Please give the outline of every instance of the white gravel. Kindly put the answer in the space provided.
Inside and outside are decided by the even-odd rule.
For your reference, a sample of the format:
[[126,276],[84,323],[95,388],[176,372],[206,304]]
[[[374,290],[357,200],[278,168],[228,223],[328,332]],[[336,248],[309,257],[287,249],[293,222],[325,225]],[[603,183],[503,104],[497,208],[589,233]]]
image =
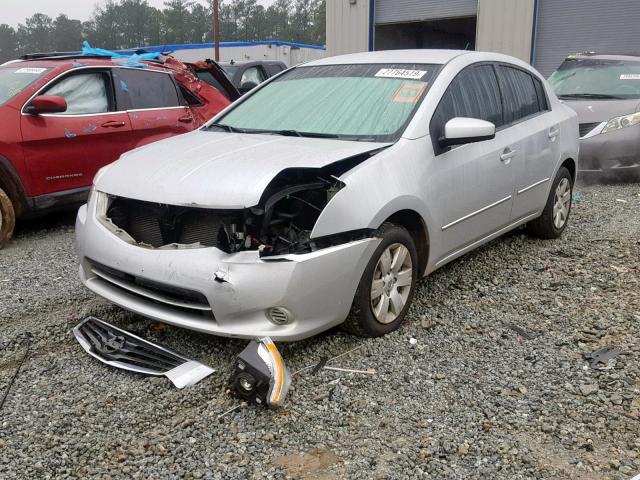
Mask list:
[[[337,330],[281,349],[292,371],[361,345],[360,349],[330,364],[341,367],[378,370],[375,376],[326,371],[296,376],[285,408],[276,412],[244,407],[219,420],[218,415],[239,403],[225,391],[232,359],[244,346],[244,342],[216,338],[169,327],[164,332],[150,331],[148,322],[96,298],[79,284],[73,245],[73,214],[63,214],[21,224],[13,241],[0,254],[0,398],[22,355],[21,342],[27,332],[33,333],[32,349],[0,413],[0,478],[281,478],[584,479],[629,479],[640,472],[640,184],[578,186],[570,226],[561,240],[535,241],[516,231],[450,264],[422,282],[408,321],[400,330],[382,339],[360,339]],[[219,371],[191,389],[178,391],[165,378],[154,379],[110,368],[89,357],[76,342],[69,329],[87,314],[94,314],[210,364]],[[616,346],[626,352],[602,370],[589,370],[581,354],[606,346]]]

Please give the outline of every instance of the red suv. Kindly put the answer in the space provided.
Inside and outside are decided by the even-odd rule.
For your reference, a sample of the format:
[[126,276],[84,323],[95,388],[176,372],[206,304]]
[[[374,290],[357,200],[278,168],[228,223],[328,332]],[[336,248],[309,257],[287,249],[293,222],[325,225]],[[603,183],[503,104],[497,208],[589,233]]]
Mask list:
[[0,66],[0,246],[11,237],[16,219],[81,203],[85,200],[95,174],[101,167],[116,160],[124,152],[161,139],[196,129],[238,97],[238,92],[218,65],[211,61],[183,63],[168,55],[145,61],[100,56],[37,54]]

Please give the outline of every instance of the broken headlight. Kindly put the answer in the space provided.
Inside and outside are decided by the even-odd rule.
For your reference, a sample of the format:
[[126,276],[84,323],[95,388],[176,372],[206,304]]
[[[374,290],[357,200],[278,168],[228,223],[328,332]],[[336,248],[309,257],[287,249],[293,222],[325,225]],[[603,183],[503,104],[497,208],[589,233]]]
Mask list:
[[267,337],[259,340],[252,341],[240,354],[236,360],[235,367],[230,383],[235,393],[248,402],[271,407],[281,406],[287,394],[291,380],[289,372],[280,354],[272,340]]

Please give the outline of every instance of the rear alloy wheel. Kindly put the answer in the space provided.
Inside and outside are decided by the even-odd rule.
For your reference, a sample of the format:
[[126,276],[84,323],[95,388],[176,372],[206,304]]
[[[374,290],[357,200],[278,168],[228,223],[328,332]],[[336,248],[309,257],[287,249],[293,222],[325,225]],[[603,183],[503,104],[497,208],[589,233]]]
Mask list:
[[11,239],[15,225],[15,211],[11,200],[1,188],[0,191],[0,249]]
[[573,180],[571,175],[567,168],[561,167],[558,172],[554,181],[542,215],[528,224],[526,229],[533,235],[545,239],[552,239],[559,238],[567,225],[572,205],[572,198]]
[[375,337],[391,332],[400,326],[410,305],[416,285],[418,260],[417,253],[412,237],[405,228],[387,223],[380,228],[382,241],[372,256],[364,272],[355,295],[351,311],[344,325],[347,330],[360,336]]

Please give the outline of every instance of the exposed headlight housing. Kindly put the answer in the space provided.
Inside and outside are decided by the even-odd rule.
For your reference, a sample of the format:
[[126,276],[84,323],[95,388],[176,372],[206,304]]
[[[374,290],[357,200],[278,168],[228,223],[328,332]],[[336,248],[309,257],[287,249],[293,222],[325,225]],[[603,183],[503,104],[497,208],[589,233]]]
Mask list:
[[626,115],[613,118],[609,120],[601,132],[602,134],[640,124],[640,111],[635,113]]
[[230,380],[230,384],[237,395],[250,403],[272,407],[282,406],[292,380],[289,373],[279,352],[271,339],[266,337],[252,342],[240,353],[236,361],[234,372]]

